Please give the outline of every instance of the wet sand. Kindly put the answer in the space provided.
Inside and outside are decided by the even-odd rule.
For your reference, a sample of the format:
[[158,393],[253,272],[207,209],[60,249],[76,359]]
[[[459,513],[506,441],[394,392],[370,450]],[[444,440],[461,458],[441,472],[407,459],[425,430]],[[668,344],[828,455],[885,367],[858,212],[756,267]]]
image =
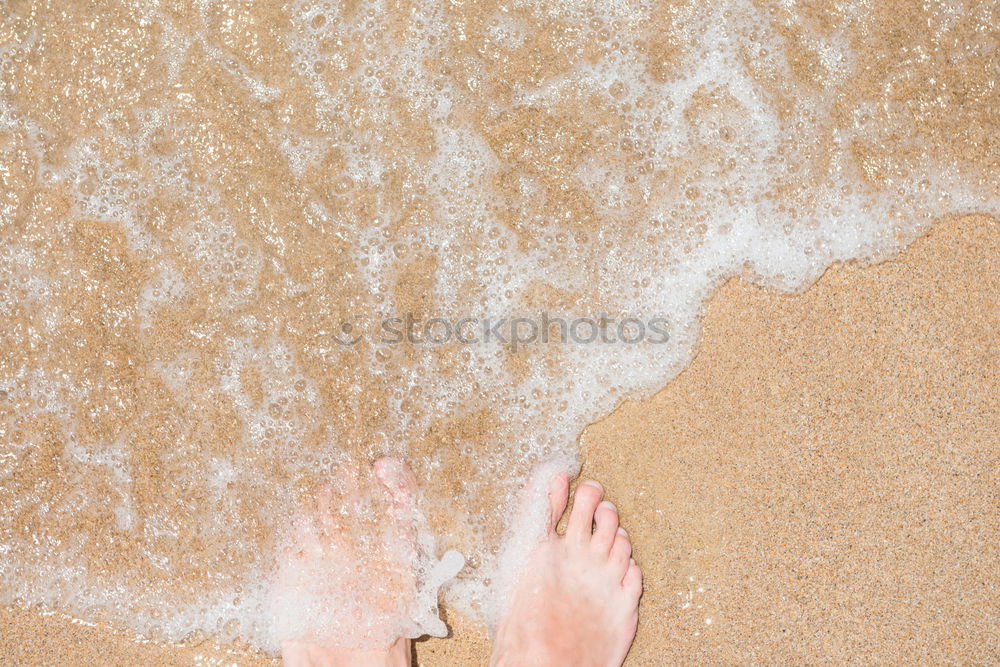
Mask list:
[[[647,579],[640,628],[629,664],[855,661],[993,663],[1000,661],[997,527],[1000,522],[1000,302],[1000,223],[983,215],[945,220],[896,259],[874,267],[836,266],[802,295],[784,297],[733,280],[714,296],[703,320],[704,329],[696,360],[673,382],[649,401],[627,402],[583,435],[584,474],[604,481],[630,532]],[[260,656],[194,641],[183,647],[137,643],[111,631],[29,611],[5,609],[0,615],[0,656],[13,664],[249,664],[270,662]],[[458,623],[452,639],[418,642],[417,659],[426,666],[483,663],[489,646],[481,633]]]

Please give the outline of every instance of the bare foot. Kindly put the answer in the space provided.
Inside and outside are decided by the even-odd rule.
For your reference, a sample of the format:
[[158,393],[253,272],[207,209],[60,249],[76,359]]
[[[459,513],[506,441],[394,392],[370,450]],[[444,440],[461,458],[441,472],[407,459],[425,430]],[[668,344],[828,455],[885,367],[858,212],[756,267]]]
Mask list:
[[413,623],[419,592],[414,570],[420,563],[417,540],[417,515],[414,505],[415,480],[411,471],[398,460],[386,457],[378,460],[370,471],[344,468],[336,480],[321,489],[314,500],[297,518],[280,552],[269,601],[276,639],[280,644],[284,663],[296,665],[353,665],[376,666],[410,664],[410,637],[423,633]]
[[620,526],[617,511],[610,502],[602,502],[603,488],[595,482],[584,482],[577,487],[565,536],[558,535],[555,528],[566,508],[568,497],[568,476],[558,473],[548,485],[549,520],[546,537],[528,556],[497,629],[490,664],[496,666],[551,666],[555,665],[604,667],[621,665],[634,639],[638,617],[638,602],[642,592],[642,576],[639,568],[631,558],[631,546],[628,536]]

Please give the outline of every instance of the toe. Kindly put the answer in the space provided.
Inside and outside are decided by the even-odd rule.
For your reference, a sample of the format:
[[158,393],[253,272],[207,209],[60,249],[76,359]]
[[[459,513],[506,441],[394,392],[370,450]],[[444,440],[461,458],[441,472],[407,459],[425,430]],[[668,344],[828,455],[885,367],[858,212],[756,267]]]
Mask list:
[[319,490],[316,495],[316,517],[322,530],[329,534],[336,532],[336,524],[334,518],[334,490],[331,484],[325,484]]
[[408,507],[413,504],[413,494],[415,486],[415,476],[408,466],[400,460],[393,457],[386,456],[378,459],[373,465],[375,477],[386,490],[394,506],[398,509]]
[[346,498],[352,498],[358,495],[358,492],[361,486],[358,476],[358,470],[356,465],[352,462],[345,462],[336,472],[333,477],[331,488],[336,490],[338,494]]
[[619,520],[617,510],[614,504],[605,500],[598,505],[595,514],[595,527],[593,532],[592,547],[604,555],[608,554],[615,539],[619,525]]
[[548,500],[550,512],[548,530],[549,533],[553,533],[566,508],[568,501],[568,488],[569,482],[567,473],[559,472],[549,481]]
[[332,502],[334,490],[332,484],[323,484],[316,493],[316,502],[318,512],[322,515],[330,514],[332,511]]
[[567,529],[567,536],[578,541],[589,541],[592,535],[594,516],[597,507],[603,497],[603,488],[595,481],[586,481],[577,486]]
[[609,559],[616,574],[620,577],[624,577],[630,563],[631,551],[631,544],[628,536],[624,529],[619,527],[613,544],[611,548]]
[[643,588],[642,581],[642,574],[641,570],[634,560],[630,560],[630,563],[623,579],[622,584],[624,590],[631,600],[637,602],[642,593]]
[[322,556],[323,552],[322,546],[317,538],[316,527],[309,516],[300,516],[292,524],[290,531],[284,538],[285,542],[280,551],[281,559],[279,565],[289,565],[295,562],[311,558],[317,558]]

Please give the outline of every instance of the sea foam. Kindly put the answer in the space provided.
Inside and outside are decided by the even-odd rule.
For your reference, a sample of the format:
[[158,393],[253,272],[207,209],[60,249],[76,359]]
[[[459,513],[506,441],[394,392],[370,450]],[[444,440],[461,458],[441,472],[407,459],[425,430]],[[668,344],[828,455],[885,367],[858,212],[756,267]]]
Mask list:
[[[276,554],[303,498],[351,462],[391,454],[410,461],[421,484],[421,620],[402,632],[440,632],[433,599],[442,584],[447,602],[473,618],[495,620],[545,514],[517,508],[533,469],[574,471],[581,429],[626,398],[648,396],[675,377],[695,353],[701,309],[720,283],[735,276],[784,292],[804,289],[834,262],[886,260],[928,229],[937,215],[997,211],[996,3],[849,3],[807,8],[795,3],[548,2],[452,3],[418,0],[409,4],[296,1],[283,8],[200,2],[187,12],[155,2],[118,2],[93,11],[73,3],[0,16],[0,309],[6,321],[0,335],[0,599],[48,606],[83,617],[94,615],[148,636],[177,640],[199,632],[275,650],[275,620],[266,610]],[[485,337],[484,321],[583,322],[660,323],[666,337],[635,342],[535,337],[519,346]],[[450,328],[448,341],[386,339],[386,323],[409,319]],[[465,553],[467,564],[453,582],[454,556],[432,567],[447,548]],[[462,319],[479,334],[473,343],[455,336]]]

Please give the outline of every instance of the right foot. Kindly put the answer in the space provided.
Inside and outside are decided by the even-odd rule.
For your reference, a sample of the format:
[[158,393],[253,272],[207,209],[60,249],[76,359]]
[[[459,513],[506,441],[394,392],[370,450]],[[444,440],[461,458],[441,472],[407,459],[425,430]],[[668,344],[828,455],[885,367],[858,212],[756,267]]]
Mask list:
[[560,474],[550,480],[548,489],[549,521],[547,535],[527,559],[506,610],[499,623],[490,662],[492,666],[542,666],[567,665],[589,667],[617,667],[622,664],[635,636],[642,585],[642,572],[631,558],[631,546],[628,536],[620,526],[616,507],[603,499],[603,488],[595,482],[584,482],[577,487],[565,536],[558,535],[555,528],[566,508],[568,497],[568,476]]

